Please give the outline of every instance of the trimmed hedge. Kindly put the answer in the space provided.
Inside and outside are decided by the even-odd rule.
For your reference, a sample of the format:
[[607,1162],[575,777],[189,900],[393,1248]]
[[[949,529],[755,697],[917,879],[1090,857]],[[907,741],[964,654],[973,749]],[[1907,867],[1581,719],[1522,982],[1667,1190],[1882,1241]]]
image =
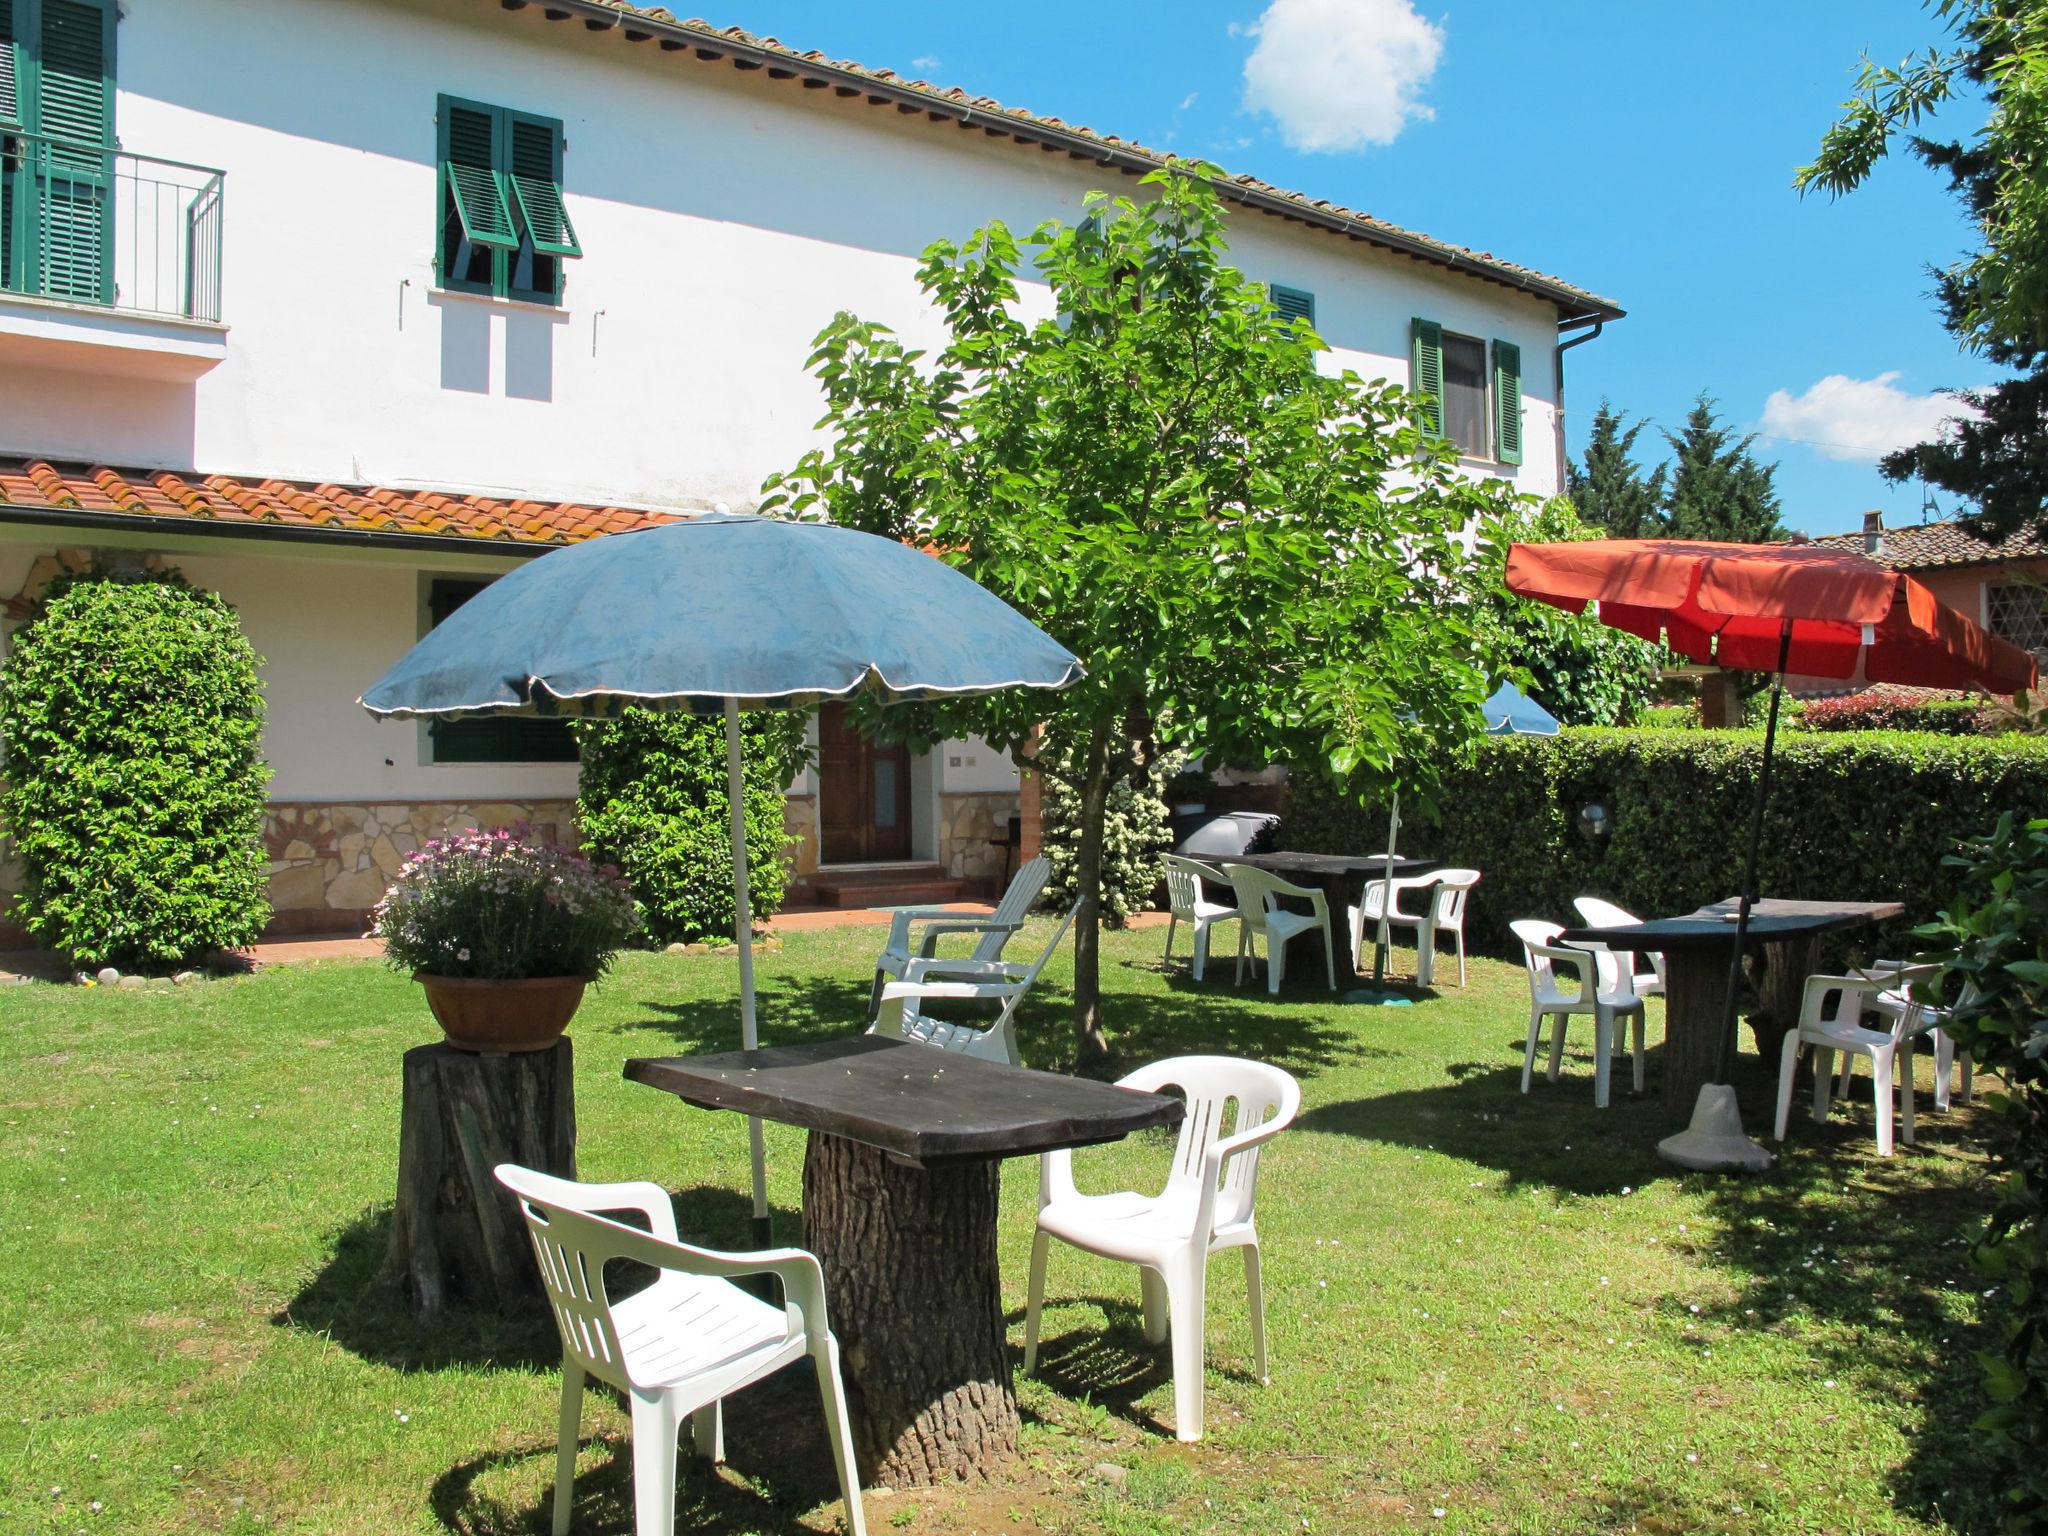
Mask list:
[[[1528,916],[1570,923],[1574,896],[1597,894],[1645,916],[1676,913],[1736,893],[1761,752],[1762,731],[1687,731],[1572,728],[1552,738],[1488,738],[1468,765],[1447,774],[1440,826],[1410,825],[1403,842],[1484,874],[1467,914],[1468,943],[1499,955],[1514,952],[1508,922]],[[1869,732],[1823,735],[1780,731],[1760,854],[1759,885],[1764,894],[1789,898],[1900,899],[1908,912],[1885,936],[1894,941],[1941,909],[1955,876],[1941,864],[1963,838],[1981,836],[2008,810],[2022,820],[2048,806],[2048,740],[2015,736],[1991,739]],[[1292,783],[1281,847],[1352,853],[1383,846],[1386,809],[1361,809],[1305,777]],[[1607,807],[1615,828],[1603,850],[1576,830],[1579,809],[1594,801]]]
[[264,709],[257,657],[227,602],[172,573],[119,574],[97,571],[51,584],[37,615],[16,634],[0,675],[0,739],[8,759],[0,815],[21,862],[24,887],[15,913],[38,943],[81,966],[169,971],[254,942],[269,918],[261,827],[268,770],[260,754]]
[[1882,685],[1853,695],[1807,701],[1798,720],[1803,729],[1834,732],[1876,730],[1910,731],[1963,736],[1997,735],[2010,728],[2000,712],[1980,699],[1933,694],[1926,690],[1900,689]]

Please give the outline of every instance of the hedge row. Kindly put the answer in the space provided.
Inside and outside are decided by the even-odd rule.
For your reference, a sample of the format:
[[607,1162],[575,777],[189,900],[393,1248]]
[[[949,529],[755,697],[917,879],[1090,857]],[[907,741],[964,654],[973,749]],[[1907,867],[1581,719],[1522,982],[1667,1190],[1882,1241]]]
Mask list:
[[[1646,916],[1674,914],[1736,893],[1762,746],[1762,732],[1579,729],[1550,738],[1493,738],[1482,743],[1473,762],[1449,775],[1439,826],[1410,821],[1402,842],[1485,875],[1467,914],[1468,943],[1494,953],[1514,952],[1508,922],[1524,916],[1571,922],[1573,897],[1597,894]],[[1759,885],[1765,895],[1812,899],[1899,899],[1907,916],[1885,936],[1889,943],[1943,906],[1951,876],[1941,863],[1962,836],[1984,833],[2008,809],[2023,818],[2048,809],[2048,739],[2013,737],[1986,739],[1872,732],[1825,735],[1780,732],[1760,854]],[[1292,784],[1281,846],[1350,853],[1383,845],[1386,810],[1359,808],[1311,779]],[[1603,848],[1578,831],[1579,810],[1590,802],[1606,806],[1614,829]]]

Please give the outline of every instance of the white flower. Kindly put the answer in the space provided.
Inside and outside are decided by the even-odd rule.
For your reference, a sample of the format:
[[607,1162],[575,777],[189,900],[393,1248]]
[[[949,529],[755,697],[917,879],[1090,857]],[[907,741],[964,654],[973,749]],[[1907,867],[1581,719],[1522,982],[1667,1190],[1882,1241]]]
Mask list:
[[457,956],[458,960],[466,962],[471,958],[470,951],[466,947],[458,950]]

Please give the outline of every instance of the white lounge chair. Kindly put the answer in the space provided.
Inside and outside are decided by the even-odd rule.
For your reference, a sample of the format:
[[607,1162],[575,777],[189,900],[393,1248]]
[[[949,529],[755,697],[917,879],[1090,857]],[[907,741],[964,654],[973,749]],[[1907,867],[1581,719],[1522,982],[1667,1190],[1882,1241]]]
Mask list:
[[[721,1400],[807,1355],[812,1359],[851,1536],[865,1536],[865,1524],[836,1340],[828,1327],[822,1273],[816,1257],[795,1248],[731,1254],[680,1243],[669,1196],[653,1183],[581,1184],[508,1163],[496,1166],[495,1177],[519,1200],[563,1346],[563,1379],[552,1522],[554,1536],[568,1533],[586,1376],[605,1382],[625,1393],[631,1419],[636,1536],[672,1536],[675,1523],[677,1440],[686,1420],[697,1455],[723,1459]],[[607,1263],[621,1258],[659,1271],[653,1283],[615,1302],[608,1291]],[[732,1282],[740,1276],[771,1273],[780,1281],[784,1305],[771,1307]],[[608,1218],[615,1212],[634,1212],[648,1224],[645,1231]]]
[[[917,975],[888,983],[882,990],[880,1014],[867,1033],[926,1044],[972,1056],[1022,1066],[1021,1055],[1012,1025],[1015,1013],[1063,939],[1075,916],[1075,907],[1062,919],[1044,950],[1028,967],[997,962],[994,968],[972,966],[972,962],[916,961]],[[936,1018],[923,1012],[920,1004],[937,1000],[968,1002],[1001,1001],[1002,1007],[993,1024],[980,1024]]]
[[1182,922],[1190,926],[1192,934],[1191,978],[1198,983],[1204,979],[1210,931],[1215,925],[1240,919],[1238,907],[1208,900],[1205,881],[1229,882],[1218,868],[1182,856],[1166,855],[1163,860],[1171,915],[1166,939],[1164,959],[1170,962],[1177,928]]
[[877,961],[870,1006],[870,1022],[878,1017],[883,989],[889,979],[905,979],[913,960],[937,958],[937,942],[948,935],[977,935],[978,943],[964,961],[983,967],[1000,961],[1004,947],[1022,923],[1043,890],[1050,873],[1050,861],[1041,855],[1020,866],[993,912],[985,917],[928,908],[904,908],[893,913],[889,936]]
[[1165,1188],[1156,1196],[1133,1192],[1086,1196],[1074,1184],[1071,1149],[1042,1154],[1040,1204],[1028,1283],[1024,1370],[1035,1370],[1049,1243],[1054,1237],[1090,1253],[1140,1265],[1145,1335],[1155,1345],[1171,1337],[1176,1433],[1180,1441],[1198,1441],[1203,1433],[1203,1362],[1206,1268],[1210,1256],[1231,1248],[1242,1248],[1251,1317],[1255,1376],[1268,1380],[1259,1248],[1253,1212],[1260,1147],[1293,1121],[1302,1098],[1296,1080],[1276,1066],[1229,1057],[1197,1056],[1158,1061],[1119,1080],[1122,1087],[1152,1091],[1179,1087],[1187,1103]]

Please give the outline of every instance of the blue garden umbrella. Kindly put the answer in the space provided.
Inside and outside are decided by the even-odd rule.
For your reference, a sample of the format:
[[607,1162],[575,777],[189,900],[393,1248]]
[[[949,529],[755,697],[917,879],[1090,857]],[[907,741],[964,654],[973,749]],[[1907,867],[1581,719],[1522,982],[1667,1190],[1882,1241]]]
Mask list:
[[[810,708],[823,701],[869,695],[892,701],[934,700],[1025,687],[1061,690],[1083,675],[1078,660],[1015,610],[942,561],[899,542],[829,525],[715,513],[582,543],[541,557],[491,585],[428,634],[358,701],[382,717],[443,719],[502,713],[610,718],[631,706],[725,715],[743,1047],[757,1046],[738,714],[745,708]],[[750,1120],[756,1233],[768,1241],[764,1154],[760,1123]]]
[[[1481,707],[1487,735],[1556,735],[1560,728],[1558,721],[1511,682],[1503,682]],[[1382,980],[1389,946],[1389,926],[1393,873],[1400,822],[1398,791],[1394,797],[1390,814],[1381,915],[1376,932],[1374,974],[1375,986]],[[1379,991],[1362,991],[1348,995],[1350,1000],[1366,1002],[1405,1002],[1404,997]]]

